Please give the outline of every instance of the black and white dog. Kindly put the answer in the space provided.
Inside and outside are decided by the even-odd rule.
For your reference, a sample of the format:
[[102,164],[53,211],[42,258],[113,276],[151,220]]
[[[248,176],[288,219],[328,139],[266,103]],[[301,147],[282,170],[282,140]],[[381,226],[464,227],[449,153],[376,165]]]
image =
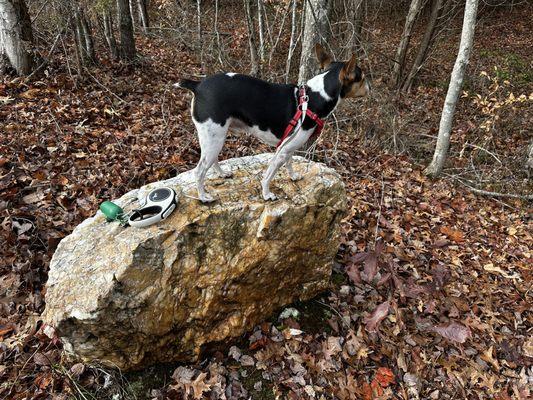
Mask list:
[[[291,164],[292,155],[309,140],[317,126],[315,120],[308,118],[280,143],[286,129],[299,106],[298,86],[290,84],[274,84],[249,76],[233,73],[211,75],[200,82],[186,79],[179,82],[174,86],[190,90],[194,95],[191,112],[194,123],[198,133],[201,150],[201,157],[195,171],[196,175],[198,195],[202,202],[209,202],[215,199],[205,191],[204,181],[207,172],[212,165],[221,177],[229,177],[230,173],[224,173],[218,163],[218,156],[224,144],[229,127],[248,132],[267,144],[279,146],[262,178],[262,195],[265,200],[275,200],[276,196],[270,190],[270,183],[281,166],[287,163],[287,168],[292,181],[300,178],[294,171]],[[335,62],[322,46],[317,44],[315,50],[320,66],[326,71],[308,80],[304,87],[308,100],[307,108],[322,119],[326,118],[343,98],[364,97],[369,93],[369,87],[361,70],[356,64],[355,55],[347,62]]]

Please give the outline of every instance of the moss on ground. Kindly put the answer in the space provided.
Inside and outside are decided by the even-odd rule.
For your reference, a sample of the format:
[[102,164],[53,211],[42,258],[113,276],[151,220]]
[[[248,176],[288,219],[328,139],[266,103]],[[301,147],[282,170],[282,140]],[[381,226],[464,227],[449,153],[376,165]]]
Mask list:
[[128,386],[124,389],[133,396],[132,399],[141,400],[146,400],[151,399],[150,392],[153,389],[157,389],[162,388],[171,382],[171,376],[178,365],[173,363],[168,364],[157,364],[142,370],[129,372],[124,376]]
[[[250,397],[255,400],[273,400],[276,398],[275,394],[273,390],[273,386],[271,382],[263,379],[261,371],[257,370],[253,370],[253,372],[249,369],[246,370],[251,373],[245,377],[241,376],[240,380],[246,390],[247,390]],[[254,386],[257,382],[261,382],[261,390],[255,390]]]

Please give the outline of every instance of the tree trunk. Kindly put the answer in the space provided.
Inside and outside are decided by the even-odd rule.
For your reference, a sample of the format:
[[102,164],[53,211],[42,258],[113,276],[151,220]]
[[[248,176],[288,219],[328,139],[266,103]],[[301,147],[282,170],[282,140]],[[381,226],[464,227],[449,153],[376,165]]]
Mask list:
[[142,27],[144,33],[147,33],[149,28],[149,17],[147,7],[147,0],[137,0],[138,4],[138,6],[139,16]]
[[441,117],[438,136],[435,150],[432,162],[425,170],[426,175],[435,176],[441,174],[448,152],[453,118],[457,102],[461,89],[466,68],[468,64],[473,42],[478,4],[478,0],[467,0],[465,10],[461,37],[458,54],[453,69]]
[[88,63],[92,63],[96,62],[96,57],[94,48],[94,44],[91,29],[84,11],[80,10],[79,16],[82,36],[85,46],[85,50]]
[[0,0],[0,56],[6,56],[9,63],[19,75],[28,75],[36,65],[36,58],[32,51],[33,37],[31,22],[26,5],[24,0]]
[[203,70],[204,64],[203,49],[202,28],[202,23],[201,14],[202,16],[201,0],[197,0],[197,37],[199,49],[200,59],[200,63]]
[[402,91],[409,91],[415,77],[421,68],[426,58],[435,34],[439,13],[442,7],[443,0],[434,0],[431,11],[430,19],[429,20],[416,57],[411,69],[402,87]]
[[396,62],[393,67],[393,77],[395,85],[400,86],[402,74],[404,69],[405,59],[412,32],[416,18],[421,8],[422,0],[412,0],[410,6],[406,19],[402,35],[396,54]]
[[296,5],[297,0],[291,0],[291,32],[288,55],[286,63],[286,67],[285,82],[287,83],[289,79],[290,73],[291,63],[294,51],[296,44],[295,40],[296,24]]
[[135,23],[136,25],[135,13],[134,4],[135,0],[129,0],[129,10],[131,18],[132,24],[132,29],[135,34]]
[[75,40],[78,68],[79,69],[78,73],[81,74],[81,70],[83,66],[90,64],[90,58],[86,46],[86,42],[84,38],[83,28],[81,22],[81,10],[77,9],[75,12],[74,22]]
[[119,18],[120,30],[121,57],[125,60],[132,62],[135,58],[136,52],[134,35],[133,28],[132,17],[130,11],[130,0],[117,0],[117,6]]
[[304,83],[318,72],[319,68],[314,52],[316,43],[327,43],[330,36],[329,19],[329,15],[331,11],[333,0],[308,0],[306,5],[305,18],[305,23],[303,36],[299,75],[299,83]]
[[104,29],[104,35],[110,51],[111,55],[113,59],[117,59],[118,57],[117,43],[116,42],[113,29],[113,22],[111,12],[108,10],[106,10],[103,15]]
[[260,76],[260,70],[257,51],[256,45],[255,32],[251,11],[250,4],[250,0],[244,0],[245,11],[247,20],[248,38],[250,53],[251,69],[250,74],[254,76]]
[[264,34],[263,36],[264,28],[263,13],[262,6],[263,0],[257,0],[257,12],[258,22],[259,44],[259,58],[261,63],[263,63],[265,54],[264,49]]
[[218,23],[219,7],[218,0],[215,0],[215,8],[214,25],[214,29],[216,36],[217,50],[219,65],[220,63],[219,67],[222,68],[224,64],[222,57],[222,46],[220,38],[220,33],[218,29]]
[[364,15],[365,5],[365,0],[355,0],[355,4],[354,9],[355,7],[354,18],[354,45],[353,47],[358,55],[361,56],[362,42],[362,31]]

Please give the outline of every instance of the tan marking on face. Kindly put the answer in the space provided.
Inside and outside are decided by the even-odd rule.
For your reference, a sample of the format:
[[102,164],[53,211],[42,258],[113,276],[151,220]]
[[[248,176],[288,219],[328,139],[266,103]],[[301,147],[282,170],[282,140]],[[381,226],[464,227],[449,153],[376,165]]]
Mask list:
[[357,82],[353,81],[349,83],[346,86],[350,85],[350,89],[345,96],[345,98],[351,98],[364,97],[368,95],[368,89],[364,75],[363,74],[361,81]]

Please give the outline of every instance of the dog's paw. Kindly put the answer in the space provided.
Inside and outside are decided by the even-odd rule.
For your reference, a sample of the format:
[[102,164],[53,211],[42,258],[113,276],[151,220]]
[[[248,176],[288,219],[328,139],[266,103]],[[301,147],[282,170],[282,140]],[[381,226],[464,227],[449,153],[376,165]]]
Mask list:
[[263,199],[266,201],[273,201],[277,200],[277,196],[273,193],[271,192],[267,192],[269,193],[263,193]]
[[302,175],[297,173],[294,173],[290,175],[290,177],[291,181],[295,182],[300,180],[304,178],[303,177]]
[[206,193],[204,194],[199,196],[200,201],[203,203],[210,203],[215,201],[216,200],[215,197],[214,197],[208,193]]
[[219,174],[219,177],[224,179],[228,179],[233,177],[233,173],[229,171],[225,171],[227,172],[223,172]]

